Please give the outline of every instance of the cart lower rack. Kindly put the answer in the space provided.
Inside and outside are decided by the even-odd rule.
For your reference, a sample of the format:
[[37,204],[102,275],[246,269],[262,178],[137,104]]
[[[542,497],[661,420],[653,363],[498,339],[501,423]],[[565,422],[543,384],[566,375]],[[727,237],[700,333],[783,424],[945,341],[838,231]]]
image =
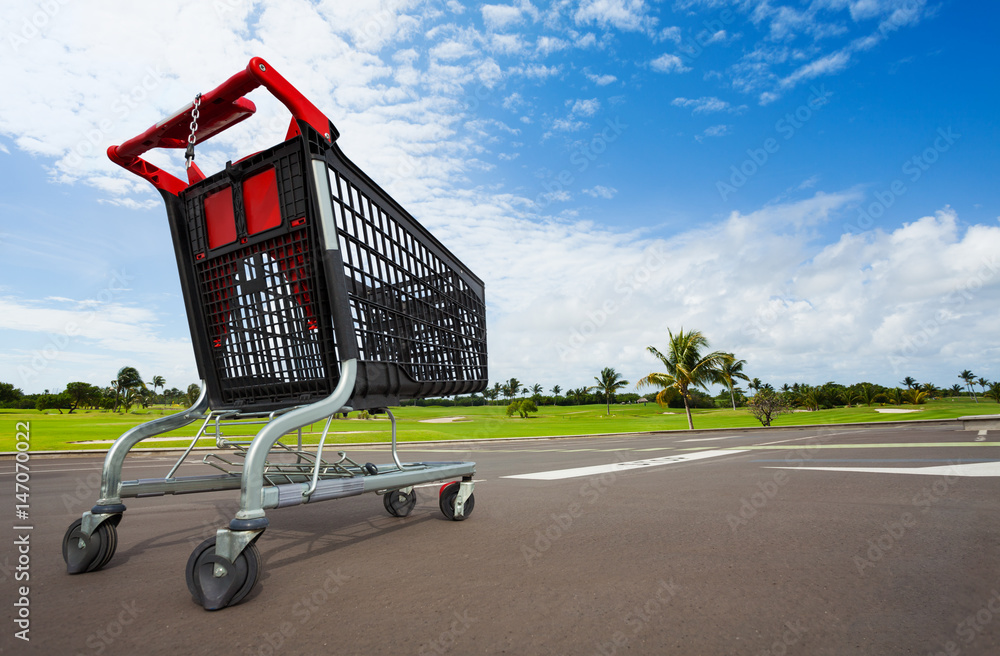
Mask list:
[[[137,426],[118,438],[105,456],[100,497],[93,508],[69,526],[61,546],[69,574],[99,571],[114,557],[126,498],[240,489],[240,508],[229,524],[192,551],[185,573],[193,600],[212,611],[239,603],[253,588],[262,570],[256,543],[268,525],[266,510],[375,492],[383,496],[384,508],[392,515],[405,518],[416,505],[415,485],[452,480],[440,489],[439,506],[447,519],[464,520],[474,510],[473,462],[401,462],[396,449],[396,419],[387,408],[405,398],[474,393],[487,386],[484,284],[339,150],[334,125],[262,59],[253,58],[248,67],[173,116],[108,152],[112,160],[154,184],[164,197],[202,386],[201,398],[188,410]],[[293,113],[285,141],[206,177],[193,162],[193,146],[250,116],[256,108],[244,95],[262,84]],[[392,423],[391,464],[356,463],[343,452],[324,453],[333,415],[363,409],[387,413]],[[128,452],[144,440],[201,421],[201,426],[188,447],[163,478],[122,481],[122,468]],[[145,161],[139,155],[154,148],[187,148],[187,183]],[[219,449],[201,460],[220,473],[177,476],[201,438],[212,435]],[[327,420],[316,448],[302,448],[301,428]],[[222,428],[256,429],[255,434],[239,441]]]

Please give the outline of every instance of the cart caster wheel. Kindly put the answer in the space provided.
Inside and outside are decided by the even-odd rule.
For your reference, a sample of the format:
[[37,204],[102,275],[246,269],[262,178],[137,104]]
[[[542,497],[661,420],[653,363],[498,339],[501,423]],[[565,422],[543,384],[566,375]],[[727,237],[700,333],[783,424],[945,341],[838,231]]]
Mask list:
[[369,462],[364,465],[363,468],[368,475],[378,475],[378,470],[377,466]]
[[389,513],[396,517],[405,517],[409,515],[415,506],[417,500],[415,489],[407,493],[401,490],[394,490],[384,493],[383,498],[384,506]]
[[471,515],[474,508],[474,494],[471,494],[464,504],[464,512],[462,516],[455,516],[455,502],[457,498],[459,489],[459,482],[453,482],[443,486],[440,491],[439,502],[440,509],[444,516],[448,519],[456,521],[462,521]]
[[[216,536],[204,540],[194,551],[189,558],[186,569],[186,579],[188,588],[194,601],[208,610],[217,610],[238,604],[249,594],[259,579],[262,568],[259,552],[254,543],[249,544],[238,556],[234,564],[215,554]],[[215,567],[217,563],[227,570],[222,577],[215,577]]]
[[81,530],[82,519],[77,519],[68,528],[63,538],[62,549],[64,559],[69,574],[76,574],[96,571],[104,567],[113,557],[117,547],[118,541],[116,522],[111,519],[105,521],[100,524],[91,536],[85,536]]

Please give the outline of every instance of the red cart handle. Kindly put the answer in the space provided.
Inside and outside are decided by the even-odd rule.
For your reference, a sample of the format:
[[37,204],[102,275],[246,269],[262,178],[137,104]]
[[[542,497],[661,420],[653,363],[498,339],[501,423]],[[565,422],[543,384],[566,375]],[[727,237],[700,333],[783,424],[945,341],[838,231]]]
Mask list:
[[[338,136],[329,119],[262,58],[253,57],[245,70],[241,71],[213,90],[201,96],[197,142],[201,143],[230,127],[250,117],[256,110],[254,104],[242,96],[262,85],[289,109],[293,117],[286,139],[298,134],[296,119],[304,121],[331,142]],[[142,159],[140,155],[154,148],[186,148],[190,129],[192,102],[168,118],[158,123],[139,135],[117,146],[108,147],[108,156],[114,162],[152,183],[157,188],[177,195],[187,188],[188,184]],[[189,179],[193,182],[201,178],[196,166],[189,169]]]

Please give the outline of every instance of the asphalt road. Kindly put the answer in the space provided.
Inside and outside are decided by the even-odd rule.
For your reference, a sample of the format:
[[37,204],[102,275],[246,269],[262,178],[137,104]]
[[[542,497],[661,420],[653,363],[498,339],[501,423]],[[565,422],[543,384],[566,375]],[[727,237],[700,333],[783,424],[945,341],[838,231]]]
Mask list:
[[[100,458],[31,456],[29,521],[14,516],[14,461],[0,460],[0,484],[9,505],[0,533],[0,579],[5,619],[0,629],[0,651],[5,654],[598,654],[999,654],[1000,643],[1000,443],[995,432],[976,442],[976,432],[927,426],[902,428],[703,432],[451,445],[401,446],[403,460],[476,460],[475,512],[466,522],[445,521],[437,507],[437,487],[420,488],[418,505],[408,518],[389,517],[375,494],[270,511],[271,525],[258,543],[264,564],[261,582],[242,604],[210,613],[192,602],[183,574],[191,549],[234,515],[238,491],[127,500],[116,557],[101,572],[67,576],[60,550],[64,530],[96,500]],[[125,479],[163,477],[173,459],[136,455],[126,465]],[[15,638],[19,586],[29,584],[30,643]],[[29,533],[29,582],[17,581],[18,539]],[[389,462],[388,449],[348,451],[356,461]]]

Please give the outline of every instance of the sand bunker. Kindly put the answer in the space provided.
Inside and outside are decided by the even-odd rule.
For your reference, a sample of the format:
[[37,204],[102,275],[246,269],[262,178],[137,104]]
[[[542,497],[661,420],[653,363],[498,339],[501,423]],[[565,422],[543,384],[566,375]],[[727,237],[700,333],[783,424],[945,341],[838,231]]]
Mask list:
[[908,413],[919,412],[923,410],[917,409],[903,409],[884,408],[874,410],[879,413],[886,413],[895,414]]
[[470,421],[466,417],[462,416],[455,416],[451,417],[444,417],[422,420],[419,421],[422,423],[451,423],[465,421]]

